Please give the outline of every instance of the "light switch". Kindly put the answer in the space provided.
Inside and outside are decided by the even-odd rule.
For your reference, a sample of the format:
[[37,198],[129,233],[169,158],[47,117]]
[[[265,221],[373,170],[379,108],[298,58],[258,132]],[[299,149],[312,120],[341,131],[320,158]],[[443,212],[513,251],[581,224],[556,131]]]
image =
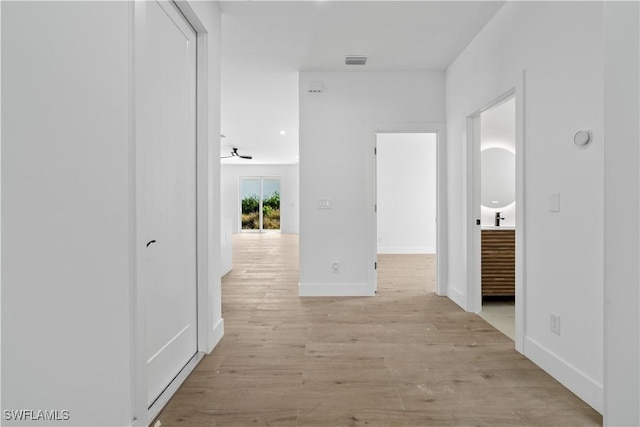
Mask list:
[[319,199],[318,202],[318,209],[331,209],[331,200],[329,199]]
[[551,193],[549,197],[549,208],[550,212],[560,212],[559,199],[559,193]]

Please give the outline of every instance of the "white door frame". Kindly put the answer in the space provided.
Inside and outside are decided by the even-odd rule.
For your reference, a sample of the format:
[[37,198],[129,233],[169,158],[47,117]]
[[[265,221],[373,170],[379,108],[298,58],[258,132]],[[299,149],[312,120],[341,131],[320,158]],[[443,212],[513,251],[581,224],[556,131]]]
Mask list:
[[481,227],[475,221],[481,217],[480,186],[480,114],[490,108],[515,95],[516,111],[516,236],[515,329],[516,336],[515,349],[523,354],[524,349],[525,323],[525,297],[526,293],[525,282],[525,232],[526,228],[525,213],[525,191],[524,104],[524,70],[521,75],[514,79],[515,83],[504,86],[479,100],[467,110],[466,119],[466,142],[464,146],[464,155],[466,168],[465,222],[465,241],[467,264],[467,277],[466,310],[475,313],[480,312],[482,307],[481,276]]
[[442,123],[388,123],[373,126],[370,130],[371,140],[368,172],[369,178],[367,192],[369,205],[371,206],[370,213],[367,217],[367,225],[371,239],[369,243],[370,251],[370,263],[371,267],[367,269],[367,282],[373,296],[377,288],[377,273],[374,267],[377,262],[377,228],[376,199],[377,177],[376,165],[377,135],[385,133],[427,133],[436,134],[436,202],[437,206],[436,219],[436,295],[445,296],[447,292],[447,254],[448,242],[447,238],[446,167],[446,125]]
[[131,3],[130,15],[132,43],[130,45],[131,129],[130,133],[131,147],[131,237],[131,282],[131,338],[133,379],[132,384],[132,399],[133,419],[132,426],[147,426],[160,411],[206,353],[210,351],[221,336],[221,325],[212,325],[209,320],[214,310],[214,303],[211,293],[209,275],[216,266],[211,255],[213,247],[212,228],[217,225],[211,223],[209,203],[213,196],[212,191],[213,180],[212,171],[214,148],[209,146],[208,111],[208,34],[206,28],[188,1],[175,1],[176,5],[196,32],[197,42],[196,53],[196,221],[197,339],[197,353],[150,408],[147,407],[146,335],[146,302],[142,287],[141,273],[137,266],[145,249],[137,226],[136,193],[139,186],[137,173],[136,148],[136,108],[138,108],[136,79],[140,78],[136,59],[144,48],[145,23],[147,2],[136,1]]

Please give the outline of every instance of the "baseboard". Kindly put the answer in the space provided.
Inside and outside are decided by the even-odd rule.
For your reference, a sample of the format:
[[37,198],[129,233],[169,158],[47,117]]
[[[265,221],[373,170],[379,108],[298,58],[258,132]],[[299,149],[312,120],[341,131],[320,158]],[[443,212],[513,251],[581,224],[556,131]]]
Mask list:
[[448,285],[447,287],[446,296],[462,308],[466,310],[467,308],[467,301],[465,295],[460,291]]
[[223,277],[232,271],[232,267],[228,266],[221,266],[221,277]]
[[584,373],[550,351],[529,337],[526,337],[524,344],[524,355],[552,376],[558,381],[583,400],[597,411],[603,413],[603,385],[594,380]]
[[147,414],[147,418],[143,423],[143,425],[147,425],[153,421],[158,415],[171,398],[195,368],[204,356],[204,352],[197,352],[167,387],[148,410]]
[[435,247],[430,246],[426,247],[389,247],[379,246],[377,250],[377,254],[435,254]]
[[371,286],[365,283],[299,283],[298,286],[299,292],[299,296],[320,296],[324,297],[329,296],[374,296],[375,292]]
[[210,336],[210,342],[208,348],[207,354],[211,352],[220,341],[224,335],[224,319],[222,318],[213,326],[212,333]]
[[[146,426],[153,421],[174,394],[202,359],[206,353],[199,351],[194,356],[180,372],[149,409],[146,415],[146,419],[134,419],[130,425],[132,427],[139,427]],[[213,327],[209,336],[210,340],[207,353],[210,353],[220,341],[224,334],[224,320],[222,317]]]

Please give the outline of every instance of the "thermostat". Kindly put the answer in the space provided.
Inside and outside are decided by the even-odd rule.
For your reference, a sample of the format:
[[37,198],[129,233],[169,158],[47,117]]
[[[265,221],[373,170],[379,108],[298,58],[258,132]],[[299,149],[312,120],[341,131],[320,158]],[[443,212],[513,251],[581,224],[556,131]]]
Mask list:
[[578,131],[574,136],[574,143],[577,145],[586,145],[591,139],[591,133],[588,131]]

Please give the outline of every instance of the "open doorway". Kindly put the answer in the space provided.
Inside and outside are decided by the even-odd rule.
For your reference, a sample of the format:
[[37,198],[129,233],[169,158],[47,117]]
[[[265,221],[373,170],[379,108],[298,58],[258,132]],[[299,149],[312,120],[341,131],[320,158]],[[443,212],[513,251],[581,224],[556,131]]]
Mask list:
[[479,284],[480,306],[479,315],[496,328],[515,341],[516,336],[516,229],[518,225],[516,219],[516,101],[514,95],[510,95],[487,108],[474,117],[475,128],[474,152],[479,154],[476,164],[480,172],[474,175],[480,179],[476,180],[475,191],[479,198],[475,202],[480,213],[479,250],[475,254],[480,270]]
[[411,271],[411,277],[406,277],[406,283],[421,287],[428,292],[436,292],[436,258],[437,236],[436,228],[437,204],[437,133],[379,133],[376,137],[376,237],[378,262],[382,265],[391,264],[406,272]]

